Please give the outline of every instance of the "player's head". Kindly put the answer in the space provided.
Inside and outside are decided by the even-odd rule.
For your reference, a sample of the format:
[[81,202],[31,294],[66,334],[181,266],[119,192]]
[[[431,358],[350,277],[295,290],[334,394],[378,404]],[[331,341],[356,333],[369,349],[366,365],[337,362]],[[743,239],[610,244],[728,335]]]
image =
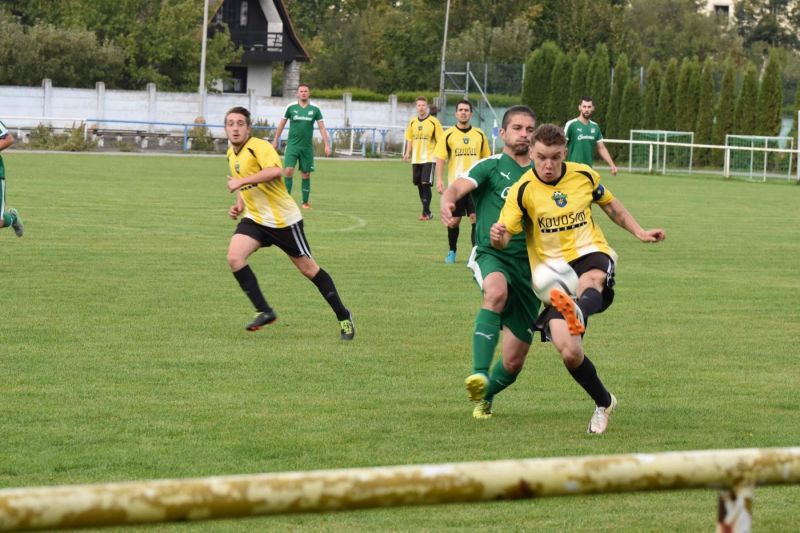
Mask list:
[[503,116],[500,135],[505,144],[504,151],[508,152],[512,155],[524,155],[528,152],[531,142],[531,137],[534,131],[536,122],[536,116],[532,109],[527,106],[521,105],[516,105],[509,108]]
[[428,113],[428,102],[426,96],[418,96],[416,99],[416,109],[419,117],[424,118]]
[[466,126],[469,122],[471,118],[473,111],[473,106],[468,100],[464,99],[459,101],[456,105],[455,112],[455,116],[458,123],[462,126]]
[[308,101],[310,94],[310,87],[306,84],[300,84],[297,89],[297,96],[299,101],[304,102]]
[[587,119],[591,117],[594,111],[594,106],[593,101],[591,96],[585,96],[587,95],[581,97],[578,108],[579,112],[582,117]]
[[237,106],[228,110],[225,116],[225,131],[228,138],[233,145],[239,146],[249,139],[251,130],[251,114],[245,107]]
[[531,156],[538,177],[546,182],[555,181],[561,177],[563,164],[566,154],[566,148],[567,142],[565,134],[562,128],[554,124],[543,124],[537,128],[533,134],[531,149]]

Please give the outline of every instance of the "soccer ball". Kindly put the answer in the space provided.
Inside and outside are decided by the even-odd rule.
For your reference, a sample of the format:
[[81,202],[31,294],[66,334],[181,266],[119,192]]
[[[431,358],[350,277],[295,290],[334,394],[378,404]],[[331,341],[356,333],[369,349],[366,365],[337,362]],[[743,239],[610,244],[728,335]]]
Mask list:
[[550,305],[550,291],[555,288],[560,289],[569,295],[575,298],[578,285],[578,277],[576,273],[566,261],[562,260],[548,260],[536,266],[532,274],[532,287],[534,292],[541,302],[546,305]]

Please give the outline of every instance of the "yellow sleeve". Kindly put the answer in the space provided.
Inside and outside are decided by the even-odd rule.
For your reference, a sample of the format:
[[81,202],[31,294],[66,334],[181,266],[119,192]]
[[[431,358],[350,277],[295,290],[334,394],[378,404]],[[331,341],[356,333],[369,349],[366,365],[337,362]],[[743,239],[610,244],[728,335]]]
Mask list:
[[434,127],[434,131],[435,141],[437,144],[444,143],[444,132],[440,122],[433,116]]
[[611,191],[605,188],[600,182],[600,178],[599,174],[596,174],[596,178],[595,185],[593,189],[592,194],[593,202],[600,206],[604,206],[610,203],[615,198]]
[[413,130],[412,128],[414,121],[413,119],[409,121],[405,134],[405,139],[408,141],[413,141]]
[[482,146],[480,154],[480,158],[483,159],[491,155],[491,150],[488,139],[484,132],[481,130],[479,130],[481,135],[482,141]]
[[444,160],[448,160],[447,140],[446,136],[441,138],[444,140],[437,141],[435,148],[434,156],[439,159]]
[[521,185],[525,180],[521,179],[513,185],[509,191],[497,222],[505,225],[508,232],[513,235],[519,234],[523,231],[522,222],[523,218],[523,214],[518,204],[517,199],[518,192]]
[[261,168],[275,167],[282,168],[282,163],[280,157],[274,147],[268,142],[258,143],[256,154],[257,162]]

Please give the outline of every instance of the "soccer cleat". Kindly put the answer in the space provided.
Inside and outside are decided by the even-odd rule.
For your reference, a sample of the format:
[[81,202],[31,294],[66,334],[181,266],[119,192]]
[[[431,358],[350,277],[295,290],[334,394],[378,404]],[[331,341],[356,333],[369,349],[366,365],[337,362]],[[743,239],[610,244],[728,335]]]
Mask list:
[[304,209],[308,209],[308,210],[312,209],[311,205],[310,204],[306,202],[307,203],[302,203],[302,208]]
[[452,250],[450,250],[447,255],[444,261],[447,264],[454,264],[456,260],[456,252]]
[[16,220],[12,223],[12,227],[17,237],[22,237],[24,233],[24,225],[16,209],[10,208],[8,212],[14,215],[15,219]]
[[580,335],[585,332],[585,327],[583,315],[581,310],[570,296],[561,290],[553,288],[550,293],[551,304],[555,309],[559,311],[566,321],[569,330],[572,335]]
[[482,400],[489,381],[487,376],[481,373],[476,373],[467,377],[464,383],[468,393],[469,400],[473,402],[477,402]]
[[607,427],[610,414],[613,412],[617,405],[617,401],[615,396],[609,392],[609,395],[611,399],[611,404],[607,407],[596,407],[595,411],[590,420],[587,432],[591,434],[600,434],[604,433]]
[[340,329],[340,338],[343,340],[352,340],[355,334],[355,330],[354,323],[352,319],[352,314],[346,319],[339,321]]
[[432,214],[433,213],[428,213],[425,218],[425,220],[429,221],[433,219],[434,218]]
[[267,325],[271,324],[277,320],[277,317],[273,310],[268,312],[262,312],[256,313],[255,317],[250,323],[246,325],[246,330],[251,331],[256,331]]
[[423,214],[419,216],[418,220],[421,221],[426,221],[427,219],[427,215]]
[[485,400],[480,400],[474,408],[473,411],[473,417],[476,419],[480,419],[484,420],[492,417],[492,402]]

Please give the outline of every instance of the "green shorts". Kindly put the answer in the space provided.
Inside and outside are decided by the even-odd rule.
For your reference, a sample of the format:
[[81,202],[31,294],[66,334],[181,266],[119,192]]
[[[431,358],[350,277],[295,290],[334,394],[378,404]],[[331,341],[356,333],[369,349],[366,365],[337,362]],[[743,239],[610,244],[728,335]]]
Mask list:
[[301,173],[309,173],[314,171],[314,155],[312,146],[303,146],[287,144],[284,154],[284,167],[288,168],[298,166]]
[[493,272],[501,272],[505,277],[509,288],[506,305],[501,314],[501,324],[507,327],[517,338],[529,344],[533,341],[534,324],[539,312],[540,302],[533,292],[531,285],[531,270],[527,258],[518,258],[506,255],[498,251],[474,248],[467,265],[473,272],[475,280],[481,288],[486,277]]

